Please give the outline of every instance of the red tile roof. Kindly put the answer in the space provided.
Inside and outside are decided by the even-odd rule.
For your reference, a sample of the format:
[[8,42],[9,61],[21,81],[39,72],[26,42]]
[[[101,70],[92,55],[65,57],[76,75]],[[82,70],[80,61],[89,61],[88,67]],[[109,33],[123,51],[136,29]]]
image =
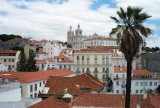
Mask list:
[[98,92],[103,89],[103,83],[98,80],[98,79],[94,77],[90,74],[88,73],[86,73],[84,74],[72,77],[71,78],[75,83],[75,84],[79,86],[79,88],[83,88],[83,87],[87,88],[91,88],[92,91],[94,91]]
[[152,73],[144,69],[140,70],[132,70],[133,76],[141,76],[145,75],[146,76],[150,76],[155,77]]
[[72,108],[70,107],[65,103],[56,99],[56,98],[52,96],[44,100],[29,107],[30,108]]
[[51,76],[53,77],[49,77],[49,78],[45,86],[45,87],[49,87],[48,95],[49,94],[63,94],[64,93],[64,89],[66,89],[67,87],[68,91],[67,92],[72,95],[80,95],[84,93],[75,85],[75,83],[70,79],[72,78],[66,77],[59,77]]
[[[8,78],[10,80],[15,80],[17,77],[18,79],[21,83],[26,83],[33,82],[41,80],[44,80],[49,78],[49,76],[65,76],[70,74],[74,74],[74,72],[70,70],[66,69],[58,69],[54,70],[50,70],[44,71],[43,70],[35,72],[6,72],[8,73],[4,72],[0,72],[1,77],[4,78]],[[7,74],[9,75],[6,75]]]
[[18,51],[8,50],[0,50],[0,54],[16,54],[17,52]]
[[44,39],[39,42],[48,42],[48,40]]
[[42,51],[38,51],[37,54],[48,54],[46,52]]
[[49,62],[53,62],[56,61],[52,58],[48,58],[47,61]]
[[[117,108],[124,108],[125,104],[125,95],[115,94],[86,94],[82,95],[76,98],[73,103],[73,106],[86,107],[102,107]],[[136,108],[136,106],[140,99],[141,101],[143,97],[142,95],[131,95],[131,103],[130,108]]]
[[36,63],[45,63],[47,62],[43,59],[36,59]]
[[149,96],[144,100],[140,103],[140,107],[143,108],[160,108],[160,102],[159,104],[160,100],[160,95],[149,94]]
[[63,59],[61,58],[65,58],[67,57],[62,54],[59,55],[54,58],[58,58]]
[[125,67],[121,67],[115,66],[114,69],[114,73],[126,73],[127,72],[127,68]]

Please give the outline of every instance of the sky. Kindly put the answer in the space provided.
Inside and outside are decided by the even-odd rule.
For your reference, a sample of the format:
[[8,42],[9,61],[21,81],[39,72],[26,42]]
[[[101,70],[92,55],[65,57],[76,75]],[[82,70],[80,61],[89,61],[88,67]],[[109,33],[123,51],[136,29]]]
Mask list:
[[125,10],[127,6],[137,6],[143,8],[143,12],[146,12],[153,17],[144,22],[145,26],[149,27],[153,30],[153,34],[147,40],[147,46],[153,47],[156,46],[160,46],[160,7],[159,9],[160,4],[160,0],[0,0],[0,34],[13,34],[20,35],[24,37],[31,37],[38,40],[44,39],[51,40],[59,40],[64,42],[67,41],[67,32],[71,25],[74,31],[79,23],[84,35],[91,35],[95,33],[102,35],[108,36],[108,34],[111,30],[111,29],[117,25],[110,19],[110,16],[117,16],[116,13],[118,9],[122,6]]

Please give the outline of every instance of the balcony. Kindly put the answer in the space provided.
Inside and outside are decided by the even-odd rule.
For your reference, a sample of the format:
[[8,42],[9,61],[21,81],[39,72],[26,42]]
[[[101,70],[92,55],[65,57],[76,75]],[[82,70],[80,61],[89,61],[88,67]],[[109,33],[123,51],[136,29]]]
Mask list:
[[76,73],[79,74],[80,72],[80,70],[77,70]]
[[122,84],[121,87],[124,88],[127,86],[124,84]]
[[98,70],[96,70],[95,69],[94,74],[98,74]]
[[91,71],[89,70],[87,70],[86,73],[91,73]]

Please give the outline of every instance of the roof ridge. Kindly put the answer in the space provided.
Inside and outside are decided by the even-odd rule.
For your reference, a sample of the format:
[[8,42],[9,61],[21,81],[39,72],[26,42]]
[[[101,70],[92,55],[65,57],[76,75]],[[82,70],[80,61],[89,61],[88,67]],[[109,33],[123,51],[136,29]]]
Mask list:
[[85,74],[83,75],[87,76],[91,81],[95,82],[103,87],[103,85],[102,85],[98,82],[92,79]]

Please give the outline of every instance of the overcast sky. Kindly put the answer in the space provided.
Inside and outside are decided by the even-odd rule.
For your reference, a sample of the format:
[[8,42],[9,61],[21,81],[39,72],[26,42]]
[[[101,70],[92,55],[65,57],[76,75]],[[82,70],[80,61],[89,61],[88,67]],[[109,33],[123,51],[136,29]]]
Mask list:
[[90,35],[96,33],[100,35],[107,35],[111,30],[111,28],[115,27],[115,23],[110,19],[110,16],[116,16],[116,11],[121,7],[125,8],[130,5],[131,6],[138,6],[143,7],[143,10],[153,17],[145,22],[145,25],[149,27],[153,30],[153,34],[149,40],[147,41],[149,46],[160,46],[160,0],[0,0],[0,34],[16,34],[21,35],[25,37],[32,37],[33,39],[42,40],[40,39],[56,40],[67,41],[67,32],[71,24],[74,31],[76,29],[78,24],[80,24],[82,31],[83,29],[83,34]]

